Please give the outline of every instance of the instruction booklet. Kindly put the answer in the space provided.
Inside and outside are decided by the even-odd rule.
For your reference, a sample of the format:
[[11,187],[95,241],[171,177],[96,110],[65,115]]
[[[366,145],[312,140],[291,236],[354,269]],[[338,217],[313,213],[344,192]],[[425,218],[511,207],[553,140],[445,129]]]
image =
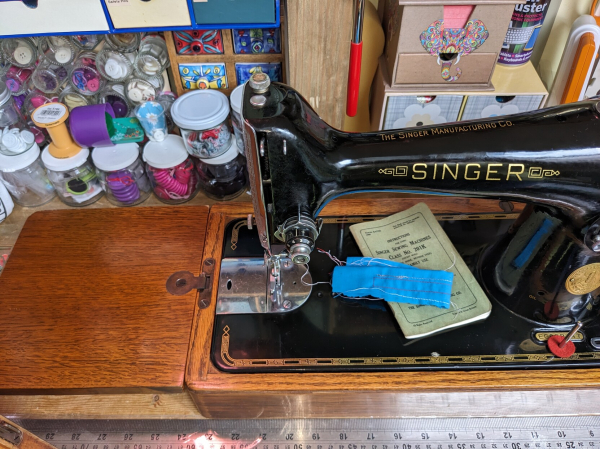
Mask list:
[[491,304],[471,272],[425,203],[419,203],[411,208],[381,220],[352,225],[350,229],[361,251],[364,256],[391,260],[424,269],[453,271],[454,275],[451,297],[451,305],[449,309],[444,309],[433,306],[424,306],[393,302],[388,302],[402,331],[407,339],[419,338],[487,318],[491,312]]

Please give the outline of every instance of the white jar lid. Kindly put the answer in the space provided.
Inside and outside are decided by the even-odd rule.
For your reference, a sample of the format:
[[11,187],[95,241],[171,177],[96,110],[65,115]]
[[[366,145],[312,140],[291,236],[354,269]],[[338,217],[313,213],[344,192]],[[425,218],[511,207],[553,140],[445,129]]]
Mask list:
[[14,155],[9,156],[0,154],[0,171],[5,172],[12,172],[20,170],[25,168],[32,164],[39,157],[40,153],[40,149],[38,145],[34,143],[32,147],[28,150],[22,153]]
[[99,169],[105,172],[120,170],[125,168],[134,163],[139,156],[139,146],[135,143],[125,143],[112,146],[102,147],[96,147],[92,152],[92,159],[95,166]]
[[214,158],[199,158],[204,163],[210,165],[222,165],[227,163],[231,161],[236,158],[239,154],[237,144],[235,139],[231,139],[230,147],[222,154]]
[[171,108],[171,115],[173,120],[178,127],[189,130],[205,130],[213,128],[219,125],[227,118],[230,108],[227,96],[217,90],[209,89],[204,90],[198,90],[184,94],[175,101]]
[[188,157],[188,153],[185,147],[184,142],[182,137],[175,135],[168,135],[165,140],[158,142],[151,141],[146,144],[143,151],[143,160],[148,163],[151,167],[162,169],[174,167],[185,161]]
[[58,172],[71,170],[82,165],[87,161],[90,151],[86,148],[82,148],[80,152],[73,156],[68,158],[57,158],[51,155],[47,147],[42,152],[42,161],[46,169]]
[[241,111],[243,99],[243,89],[246,83],[240,85],[233,90],[230,95],[230,101],[231,109],[237,113],[241,115]]

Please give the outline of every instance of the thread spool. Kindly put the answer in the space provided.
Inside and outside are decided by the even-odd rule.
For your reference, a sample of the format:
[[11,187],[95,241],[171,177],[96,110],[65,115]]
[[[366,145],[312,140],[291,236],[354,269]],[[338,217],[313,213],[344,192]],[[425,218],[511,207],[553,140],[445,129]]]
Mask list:
[[72,110],[70,122],[71,132],[74,139],[79,145],[86,147],[111,146],[115,144],[111,141],[107,123],[107,115],[111,118],[115,118],[115,114],[111,105],[106,103],[77,107]]
[[40,106],[33,111],[31,118],[33,122],[37,127],[47,129],[51,139],[48,149],[50,155],[56,158],[68,158],[77,155],[83,148],[75,143],[68,130],[65,122],[69,116],[68,108],[63,103],[54,102]]

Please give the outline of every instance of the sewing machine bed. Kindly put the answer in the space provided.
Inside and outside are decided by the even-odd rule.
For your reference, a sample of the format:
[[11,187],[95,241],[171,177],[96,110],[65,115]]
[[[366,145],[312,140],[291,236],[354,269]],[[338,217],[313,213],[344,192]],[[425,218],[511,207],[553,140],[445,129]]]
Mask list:
[[[547,349],[546,340],[553,334],[567,335],[571,325],[560,328],[546,327],[529,322],[492,300],[492,314],[485,320],[424,338],[409,340],[404,337],[388,305],[383,301],[333,298],[329,284],[315,285],[309,299],[298,310],[281,314],[216,315],[213,331],[211,357],[217,369],[232,373],[285,372],[395,371],[400,370],[455,370],[525,368],[560,368],[600,366],[600,320],[596,319],[575,335],[576,354],[566,359],[555,358]],[[480,215],[465,220],[464,216],[439,221],[442,226],[472,271],[476,266],[478,254],[491,242],[504,233],[514,220],[515,215],[489,219]],[[328,250],[342,260],[349,256],[361,255],[348,228],[353,220],[332,218],[326,219],[316,246]],[[238,239],[232,250],[232,235],[234,228],[242,220],[234,220],[227,225],[222,257],[263,257],[256,230],[249,230],[245,225],[237,227]],[[326,255],[314,251],[309,266],[313,282],[328,281],[335,265]]]

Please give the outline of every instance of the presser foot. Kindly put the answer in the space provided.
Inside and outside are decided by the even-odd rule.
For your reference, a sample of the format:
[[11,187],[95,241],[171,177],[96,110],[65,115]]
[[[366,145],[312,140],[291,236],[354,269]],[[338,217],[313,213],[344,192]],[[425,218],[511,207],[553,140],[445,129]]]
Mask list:
[[312,279],[306,265],[295,264],[287,255],[279,255],[261,258],[256,257],[244,258],[226,258],[222,260],[221,264],[216,311],[216,315],[237,314],[260,314],[283,313],[298,309],[310,296],[312,289]]

